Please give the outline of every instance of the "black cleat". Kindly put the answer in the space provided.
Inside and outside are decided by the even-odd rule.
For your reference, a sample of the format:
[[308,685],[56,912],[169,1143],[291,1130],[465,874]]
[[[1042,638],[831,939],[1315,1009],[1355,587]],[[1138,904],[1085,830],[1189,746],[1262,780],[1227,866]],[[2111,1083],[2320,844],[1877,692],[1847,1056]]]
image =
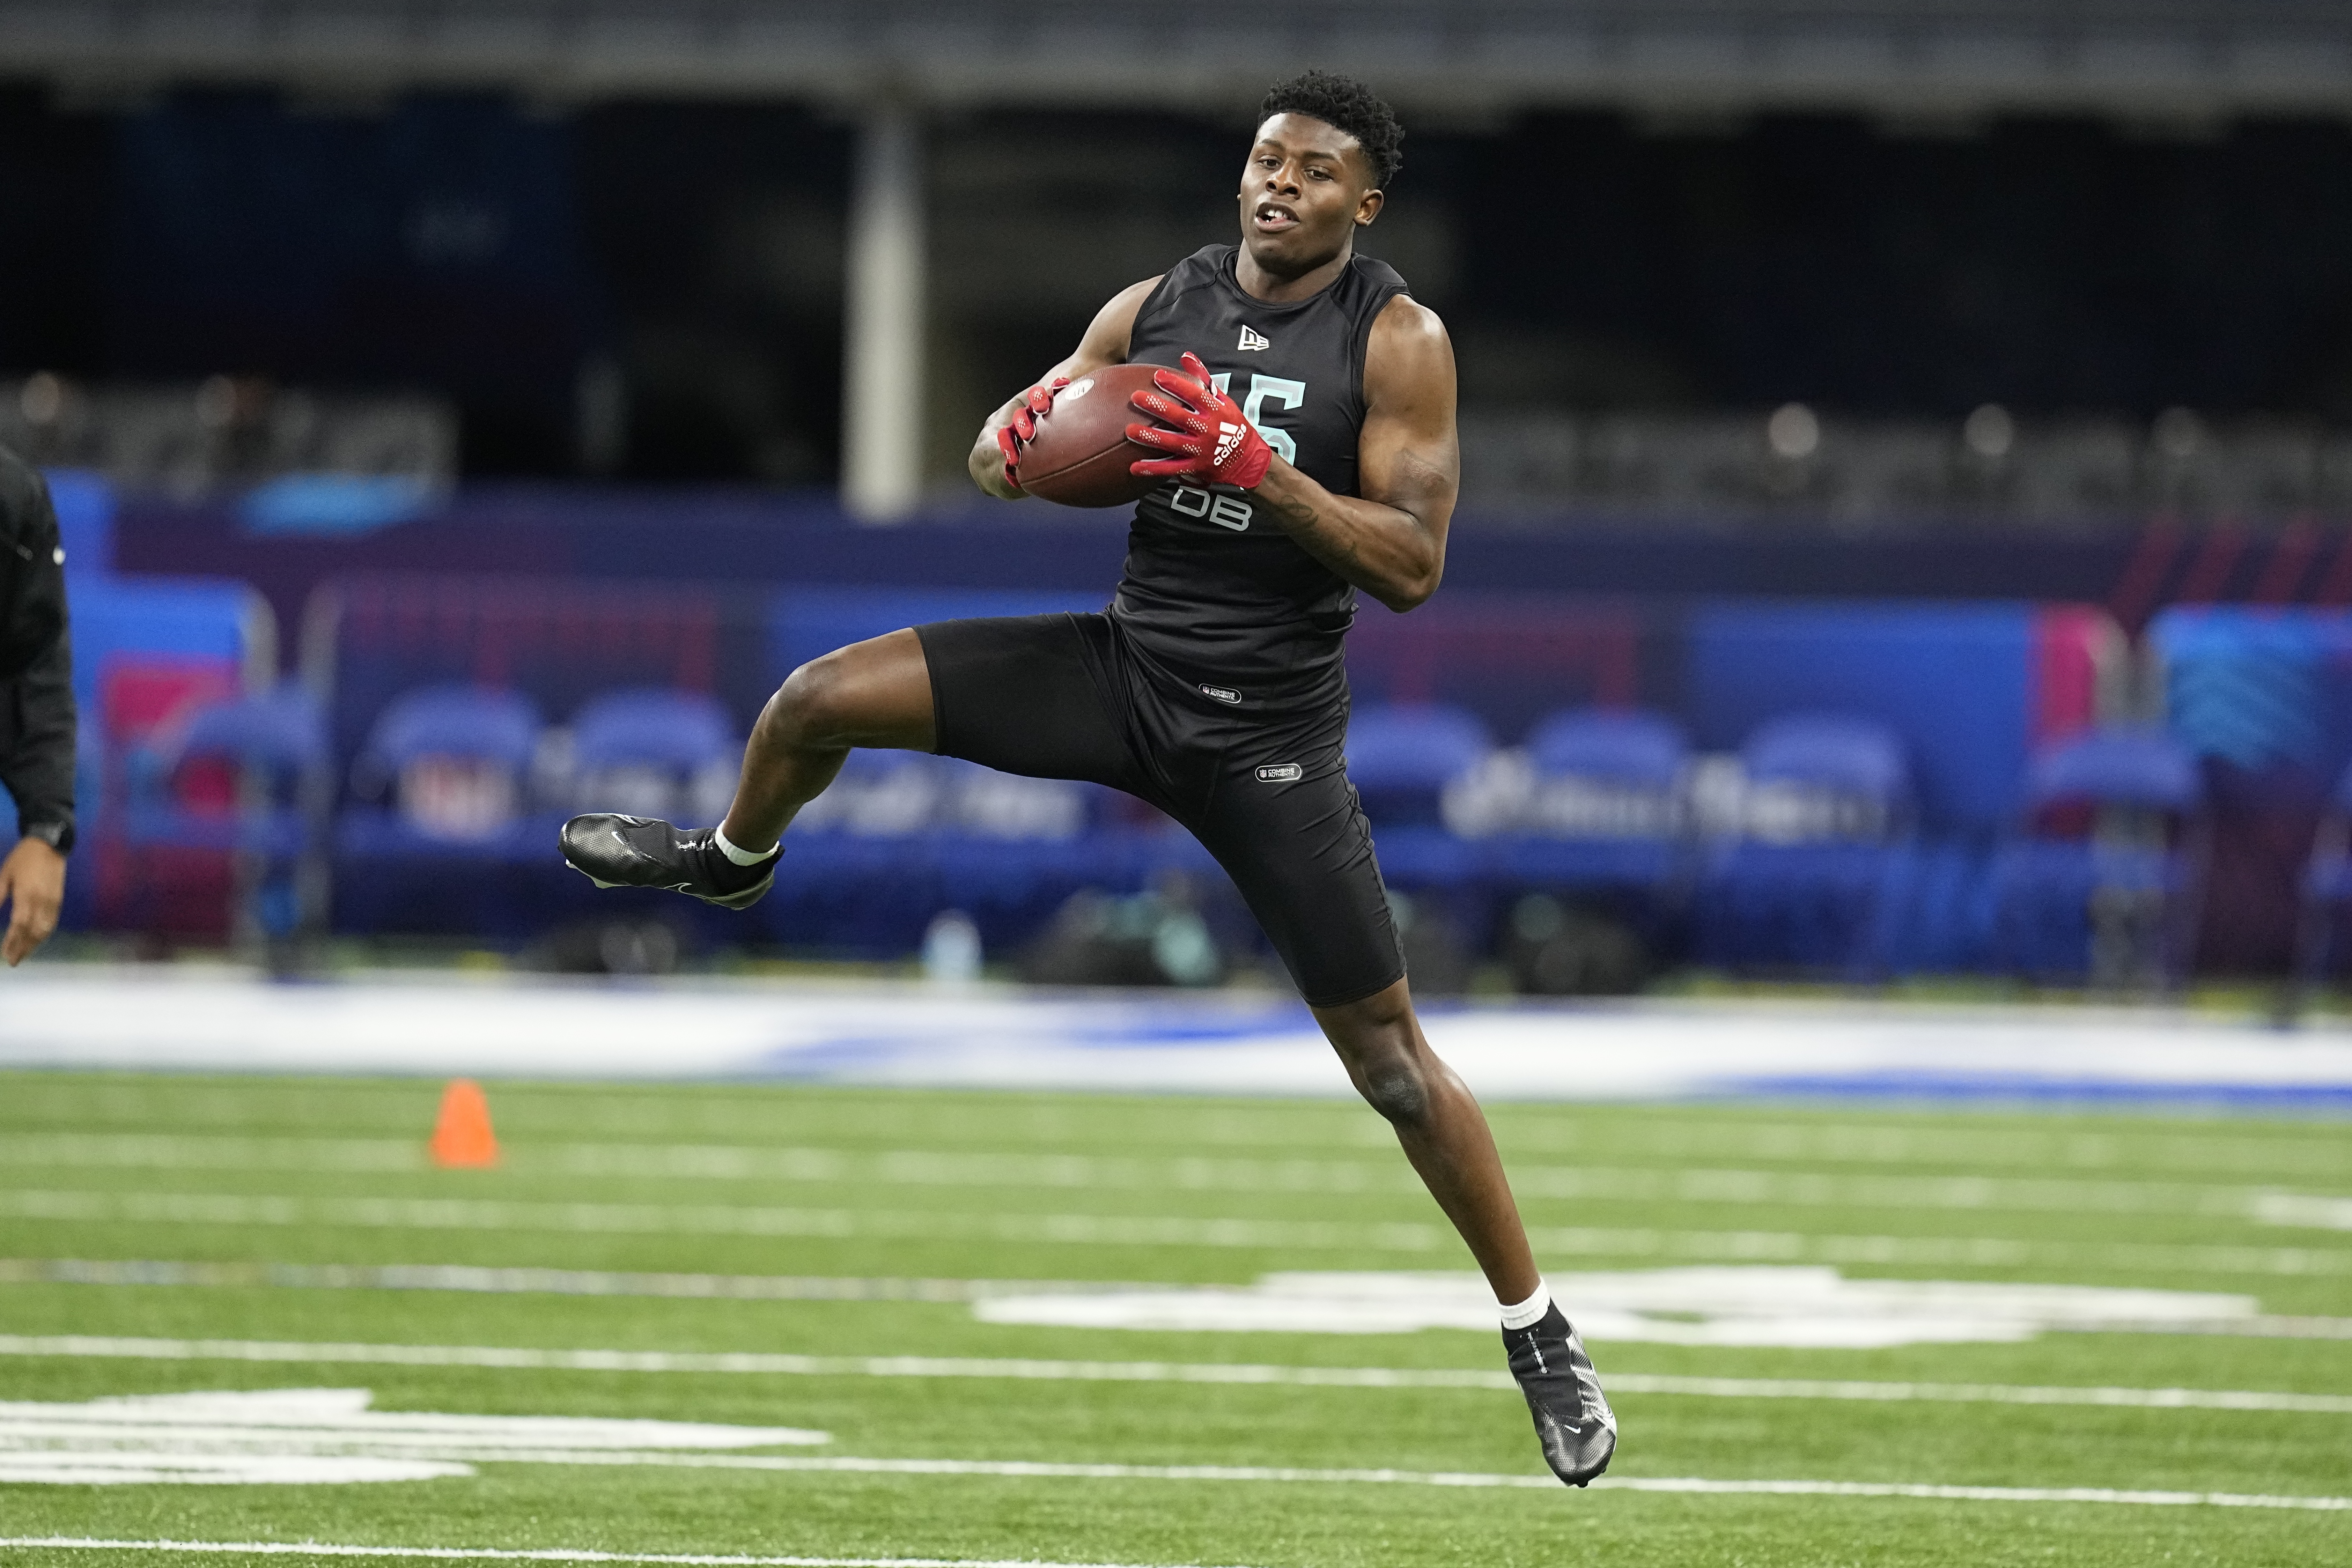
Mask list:
[[1510,1369],[1528,1405],[1547,1465],[1567,1485],[1583,1488],[1609,1467],[1616,1444],[1616,1422],[1591,1360],[1573,1327],[1554,1302],[1536,1323],[1526,1329],[1502,1331]]
[[665,821],[626,815],[599,813],[573,817],[562,828],[559,841],[564,860],[601,888],[621,886],[649,887],[678,892],[723,908],[741,910],[754,904],[771,889],[781,853],[752,866],[738,866],[715,845],[715,830],[682,831]]

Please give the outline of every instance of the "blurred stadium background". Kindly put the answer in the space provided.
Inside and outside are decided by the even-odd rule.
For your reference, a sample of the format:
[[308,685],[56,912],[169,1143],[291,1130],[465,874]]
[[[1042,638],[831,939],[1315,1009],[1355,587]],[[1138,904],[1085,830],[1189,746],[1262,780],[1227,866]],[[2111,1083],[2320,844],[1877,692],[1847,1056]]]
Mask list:
[[[1411,121],[1410,167],[1371,241],[1449,320],[1461,356],[1466,492],[1444,599],[1408,619],[1369,609],[1355,639],[1360,767],[1396,882],[1421,912],[1423,988],[1618,989],[1682,970],[2121,981],[2285,973],[2327,967],[2322,904],[2352,887],[2323,832],[2352,743],[2344,608],[2352,593],[2352,322],[2344,301],[2352,59],[2326,5],[1481,6],[1316,12],[1311,41],[1212,6],[1152,47],[1087,8],[533,5],[7,4],[0,152],[11,286],[0,311],[0,438],[55,470],[74,539],[88,825],[71,924],[110,940],[210,944],[262,934],[426,938],[569,967],[601,961],[572,925],[612,913],[544,852],[550,821],[592,800],[709,817],[737,737],[785,671],[834,643],[929,617],[1099,602],[1122,546],[1110,518],[971,497],[960,458],[981,413],[1064,350],[1102,298],[1225,229],[1231,141],[1265,76],[1307,54],[1374,78]],[[684,921],[611,943],[625,968],[735,953],[904,958],[943,908],[969,915],[989,963],[1019,966],[1076,894],[1189,887],[1217,950],[1163,979],[1265,971],[1264,956],[1192,847],[1094,793],[883,760],[844,781],[784,887],[748,921]],[[220,760],[269,753],[283,817],[229,827],[260,796]],[[2144,738],[2069,754],[2111,728]]]
[[[1782,1264],[1895,1278],[2208,1292],[2200,1341],[2068,1333],[2062,1349],[1875,1352],[1874,1376],[2003,1385],[2242,1382],[2252,1445],[2217,1459],[2147,1410],[1923,1416],[1803,1404],[1792,1463],[1842,1481],[2339,1492],[2347,1190],[2340,1123],[2067,1120],[1856,1108],[1850,1096],[2021,1095],[2336,1115],[2352,1088],[2342,1000],[2352,835],[2352,15],[2323,0],[1729,0],[1192,5],[1178,12],[941,1],[0,0],[0,440],[47,469],[66,533],[83,731],[65,934],[0,988],[0,1398],[59,1400],[362,1376],[58,1346],[71,1333],[238,1335],[279,1347],[370,1337],[1050,1357],[1092,1330],[987,1327],[990,1280],[1235,1285],[1265,1270],[1460,1267],[1421,1199],[1275,1164],[1285,1149],[1385,1134],[1318,1104],[1039,1099],[1056,1089],[1313,1096],[1346,1091],[1221,872],[1177,829],[1123,796],[866,752],[795,827],[777,892],[744,916],[593,890],[554,855],[555,823],[590,807],[717,821],[747,727],[786,672],[836,644],[933,618],[1100,606],[1124,550],[1120,516],[982,501],[961,465],[984,413],[1065,351],[1109,293],[1229,233],[1237,143],[1267,82],[1307,64],[1364,76],[1404,117],[1406,167],[1369,240],[1448,321],[1460,363],[1465,483],[1443,593],[1407,617],[1366,602],[1351,637],[1351,761],[1395,892],[1435,1040],[1493,1098],[1833,1095],[1839,1109],[1664,1111],[1521,1106],[1502,1121],[1507,1154],[1615,1161],[1532,1190],[1559,1267]],[[576,1547],[566,1517],[637,1550],[900,1551],[1244,1563],[1570,1562],[1532,1504],[1468,1521],[1455,1502],[1170,1505],[1144,1477],[1107,1513],[1021,1513],[1024,1481],[812,1479],[803,1534],[679,1523],[660,1479],[615,1482],[614,1513],[550,1480],[473,1513],[299,1515],[320,1538]],[[1024,1384],[1000,1432],[939,1438],[894,1395],[811,1364],[782,1400],[893,1454],[1342,1465],[1299,1410],[1355,1422],[1354,1395],[1154,1394],[1238,1446],[1148,1437],[1050,1381]],[[432,1172],[416,1085],[37,1075],[53,1069],[853,1080],[904,1090],[646,1091],[642,1126],[581,1089],[532,1088],[504,1170]],[[2006,1562],[2003,1532],[1953,1499],[1901,1516],[1722,1501],[1754,1561]],[[2069,1561],[2320,1561],[2317,1526],[2241,1508],[2227,1525],[2053,1524]],[[1669,1384],[1759,1364],[1690,1346],[1616,1361],[1654,1382],[1658,1462],[1704,1475],[1777,1475]],[[682,1378],[644,1393],[551,1371],[518,1409],[775,1421],[776,1400]],[[1469,1469],[1436,1435],[1512,1422],[1474,1465],[1518,1465],[1518,1415],[1398,1396],[1383,1464]],[[1486,1362],[1407,1333],[1333,1351],[1168,1333],[1146,1354]],[[1612,1542],[1646,1561],[1727,1561],[1698,1515],[1623,1496]],[[363,1375],[415,1409],[508,1408],[479,1365]],[[75,1538],[142,1532],[98,1491],[22,1512]],[[822,1208],[725,1207],[751,1181],[848,1184]],[[1166,1124],[1258,1151],[1193,1181]],[[1773,1376],[1843,1376],[1862,1361],[1769,1342]],[[224,1501],[193,1525],[236,1540],[299,1515]],[[623,1297],[527,1312],[433,1291]],[[761,1296],[773,1309],[629,1305],[631,1294]],[[891,1183],[962,1185],[953,1215]]]

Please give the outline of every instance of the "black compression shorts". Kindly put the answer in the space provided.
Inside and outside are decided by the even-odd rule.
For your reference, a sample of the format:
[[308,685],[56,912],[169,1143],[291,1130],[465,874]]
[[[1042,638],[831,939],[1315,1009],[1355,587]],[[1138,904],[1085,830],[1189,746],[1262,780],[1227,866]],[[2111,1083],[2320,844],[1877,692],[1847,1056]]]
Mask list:
[[1304,715],[1262,716],[1149,670],[1128,650],[1118,624],[1098,613],[937,622],[915,628],[924,648],[933,695],[938,752],[1017,775],[1092,781],[1125,790],[1160,808],[1193,833],[1231,875],[1309,1005],[1329,1007],[1366,998],[1403,977],[1403,960],[1364,815],[1344,769],[1345,704]]

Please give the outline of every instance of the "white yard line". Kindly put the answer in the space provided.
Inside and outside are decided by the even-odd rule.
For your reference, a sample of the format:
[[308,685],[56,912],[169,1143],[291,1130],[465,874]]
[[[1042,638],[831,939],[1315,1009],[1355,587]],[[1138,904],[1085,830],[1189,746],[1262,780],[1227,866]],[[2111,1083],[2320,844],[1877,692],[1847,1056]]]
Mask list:
[[[1112,1156],[1076,1154],[654,1143],[508,1144],[503,1164],[519,1176],[929,1186],[1325,1193],[1420,1193],[1419,1178],[1401,1160],[1267,1159],[1213,1155]],[[2188,1214],[2260,1218],[2282,1203],[2347,1205],[2352,1200],[2281,1192],[2268,1186],[2165,1181],[1881,1175],[1633,1166],[1564,1166],[1514,1162],[1511,1185],[1521,1198],[1993,1211]],[[46,1169],[265,1170],[399,1173],[430,1169],[422,1141],[148,1134],[15,1134],[0,1145],[0,1164]]]
[[[830,1474],[979,1477],[1027,1479],[1398,1486],[1557,1491],[1562,1484],[1550,1475],[1245,1466],[1165,1466],[1087,1462],[766,1456],[490,1451],[472,1455],[453,1448],[447,1457],[482,1461]],[[2026,1488],[1809,1479],[1603,1477],[1592,1483],[1595,1489],[1643,1492],[1893,1499],[2020,1504],[2062,1503],[2158,1506],[2200,1506],[2352,1512],[2352,1497],[2255,1494],[2087,1488]]]
[[[1415,1486],[1552,1491],[1562,1484],[1549,1475],[1276,1467],[1128,1465],[1116,1463],[768,1456],[563,1453],[545,1458],[551,1463],[795,1472],[990,1477],[1055,1479]],[[2084,1503],[2168,1506],[2210,1506],[2340,1511],[2352,1511],[2352,1498],[2077,1488],[2046,1489],[1790,1479],[1717,1479],[1703,1478],[1603,1478],[1591,1485],[1611,1490],[1727,1495],[1831,1496],[2017,1503]],[[457,1458],[541,1463],[536,1455],[502,1452],[468,1456],[451,1450]]]
[[[492,1199],[299,1197],[212,1193],[16,1189],[0,1191],[0,1218],[89,1223],[345,1228],[572,1233],[974,1239],[1085,1246],[1219,1248],[1281,1251],[1457,1252],[1459,1243],[1449,1228],[1422,1221],[1356,1222],[1085,1214],[984,1213],[755,1206],[537,1202]],[[2312,1276],[2352,1275],[2352,1249],[1820,1234],[1778,1231],[1537,1227],[1529,1234],[1538,1249],[1566,1255],[1659,1258],[1712,1261],[2008,1267],[2044,1264],[2169,1273]]]
[[[742,1375],[946,1378],[1381,1388],[1514,1390],[1507,1371],[1475,1369],[1349,1368],[1258,1364],[899,1356],[825,1356],[770,1353],[708,1353],[117,1337],[0,1335],[0,1356],[467,1367],[472,1368]],[[1726,1378],[1617,1374],[1606,1378],[1612,1393],[1714,1397],[2073,1406],[2352,1415],[2352,1396],[2262,1391]]]
[[680,1565],[684,1568],[1128,1568],[1118,1564],[1049,1563],[1034,1560],[984,1560],[890,1557],[825,1557],[616,1552],[577,1549],[509,1550],[483,1548],[419,1547],[270,1542],[195,1542],[67,1537],[0,1537],[0,1548],[79,1550],[337,1558],[374,1558],[536,1563]]
[[1601,1478],[1594,1486],[1626,1490],[1707,1494],[1921,1499],[1937,1500],[2025,1503],[2074,1503],[2253,1508],[2336,1511],[2352,1511],[2352,1498],[2097,1489],[2023,1489],[1904,1483],[1871,1483],[1811,1480],[1718,1480],[1698,1478]]
[[[1182,1289],[1163,1283],[887,1277],[730,1275],[419,1264],[373,1265],[241,1261],[0,1258],[0,1284],[45,1283],[121,1287],[278,1288],[810,1301],[908,1301],[950,1305],[1034,1295],[1121,1294]],[[2251,1314],[2242,1316],[2180,1319],[2057,1320],[2042,1322],[2042,1332],[2193,1334],[2273,1339],[2352,1339],[2352,1318]]]
[[[268,1262],[0,1258],[0,1284],[61,1283],[124,1286],[325,1289],[776,1301],[891,1301],[961,1304],[994,1296],[1166,1288],[1123,1282],[1005,1281],[940,1278],[742,1275],[422,1264],[402,1265],[311,1264]],[[2352,1337],[2352,1320],[2346,1320],[2346,1337]]]
[[[1959,1125],[1874,1121],[1874,1110],[1852,1108],[1810,1123],[1760,1117],[1753,1111],[1704,1119],[1643,1110],[1633,1143],[1647,1163],[1675,1167],[1740,1161],[1831,1166],[1935,1166],[1932,1176],[2014,1167],[2030,1182],[2097,1172],[2146,1172],[2256,1181],[2271,1186],[2352,1185],[2352,1149],[2324,1123],[2267,1124],[2262,1134],[2138,1125],[2131,1120],[1992,1122],[1969,1115]],[[107,1082],[102,1089],[74,1079],[23,1075],[10,1086],[20,1124],[40,1136],[69,1137],[47,1129],[104,1124],[130,1129],[347,1121],[355,1107],[370,1121],[418,1122],[419,1137],[339,1138],[186,1134],[193,1141],[253,1145],[265,1159],[347,1159],[353,1169],[415,1169],[431,1091],[413,1082],[285,1085],[178,1077]],[[1125,1127],[1119,1156],[1160,1155],[1171,1162],[1264,1148],[1265,1167],[1315,1163],[1301,1156],[1329,1150],[1342,1165],[1394,1155],[1386,1125],[1345,1104],[1291,1102],[1268,1104],[1225,1099],[1160,1101],[1149,1122]],[[555,1150],[662,1149],[661,1160],[728,1167],[741,1151],[767,1154],[778,1131],[773,1096],[721,1099],[690,1091],[683,1117],[696,1134],[730,1137],[736,1143],[647,1142],[677,1124],[679,1102],[596,1092],[582,1084],[557,1090],[562,1124],[580,1134],[618,1134],[600,1141],[520,1145],[513,1152],[529,1159]],[[1510,1109],[1503,1136],[1517,1166],[1545,1155],[1578,1157],[1625,1142],[1629,1126],[1613,1113],[1559,1103],[1535,1113]],[[1090,1159],[1102,1145],[1077,1107],[1024,1107],[1008,1131],[1027,1155],[1075,1140]],[[823,1125],[837,1136],[845,1117],[876,1141],[909,1135],[907,1113],[865,1098],[834,1107]],[[137,1163],[140,1145],[184,1134],[126,1131],[89,1135],[121,1142],[125,1163]],[[494,1099],[542,1091],[494,1088]]]

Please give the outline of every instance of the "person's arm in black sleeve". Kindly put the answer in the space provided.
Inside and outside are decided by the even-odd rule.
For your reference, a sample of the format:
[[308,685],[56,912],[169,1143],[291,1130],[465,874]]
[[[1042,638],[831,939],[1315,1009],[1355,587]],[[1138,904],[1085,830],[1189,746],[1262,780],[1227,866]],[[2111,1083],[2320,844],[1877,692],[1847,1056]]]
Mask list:
[[77,717],[71,684],[62,555],[52,504],[39,475],[10,455],[0,454],[0,781],[16,802],[19,837],[0,861],[0,901],[8,904],[8,923],[0,941],[0,957],[13,967],[53,932],[64,890],[65,861],[75,835],[74,787]]
[[0,779],[16,803],[18,836],[37,836],[63,853],[71,850],[77,823],[74,796],[78,713],[70,681],[69,644],[62,634],[57,642],[0,695],[15,710],[16,741],[9,755],[0,758]]

